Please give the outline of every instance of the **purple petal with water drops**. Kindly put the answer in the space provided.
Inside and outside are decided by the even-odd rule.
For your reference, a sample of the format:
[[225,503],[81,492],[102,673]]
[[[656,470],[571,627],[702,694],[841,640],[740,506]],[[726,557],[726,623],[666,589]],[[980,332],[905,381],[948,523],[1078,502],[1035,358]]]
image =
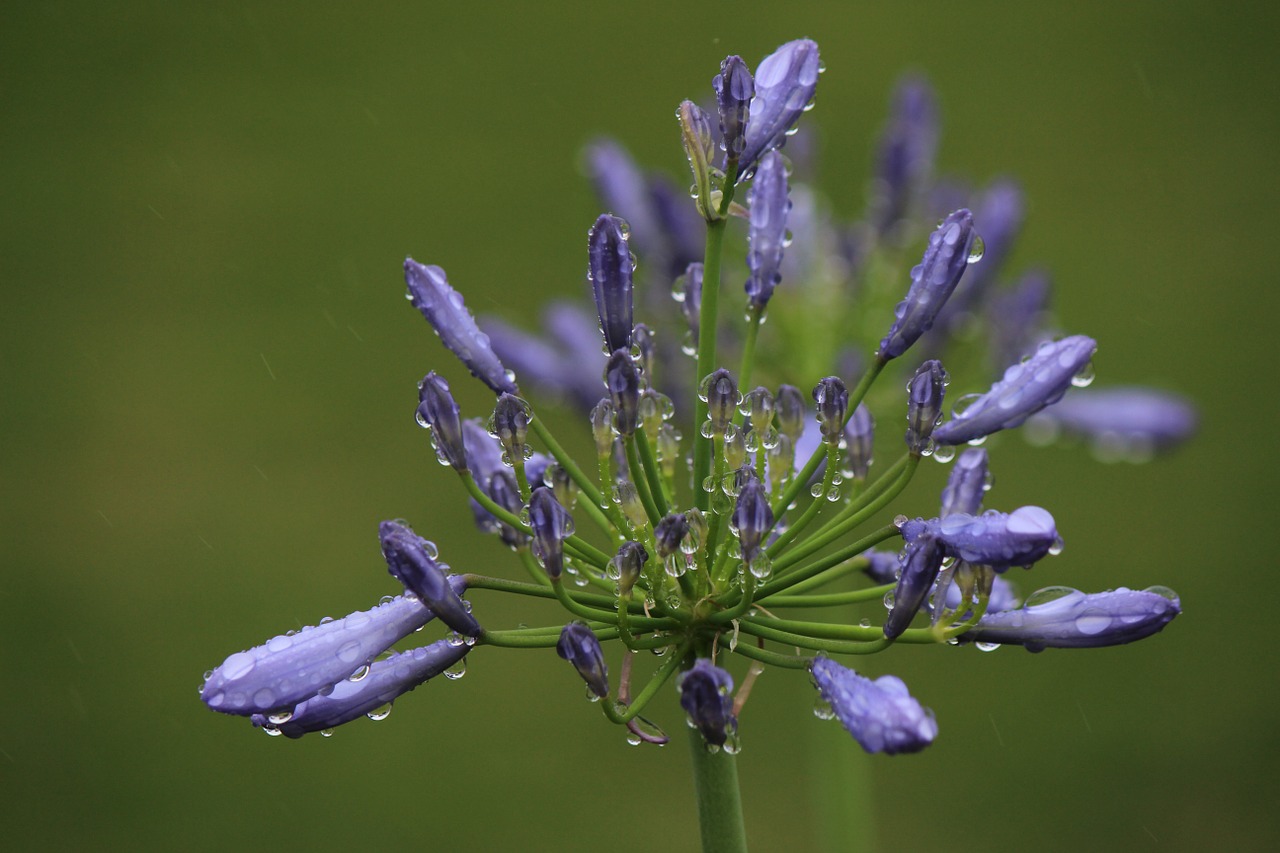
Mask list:
[[743,179],[753,174],[757,162],[770,150],[783,146],[790,131],[813,99],[821,67],[817,43],[810,40],[796,40],[783,45],[759,64],[754,77],[755,95],[751,102],[745,133],[745,141],[739,162],[739,174]]
[[1180,601],[1172,591],[1162,587],[1139,591],[1122,588],[1106,592],[1087,594],[1064,586],[1034,592],[1021,608],[989,613],[973,628],[959,638],[964,642],[1022,645],[1030,651],[1039,651],[1045,648],[1087,648],[1117,645],[1136,641],[1157,633],[1181,612]]
[[811,676],[822,698],[830,707],[835,716],[866,752],[892,754],[917,752],[929,745],[937,736],[938,728],[933,713],[912,697],[901,679],[891,675],[885,675],[873,681],[825,657],[817,657],[810,666]]

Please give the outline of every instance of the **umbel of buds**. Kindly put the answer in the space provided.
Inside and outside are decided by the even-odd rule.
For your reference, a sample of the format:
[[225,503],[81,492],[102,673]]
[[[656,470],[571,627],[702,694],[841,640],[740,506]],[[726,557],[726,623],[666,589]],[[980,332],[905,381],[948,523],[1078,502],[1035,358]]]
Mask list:
[[[1180,613],[1180,599],[1165,588],[1087,592],[1049,586],[1022,599],[1016,583],[1051,572],[1063,540],[1050,508],[988,508],[1002,436],[986,447],[962,447],[1023,426],[1037,438],[1084,437],[1099,452],[1144,459],[1172,448],[1195,429],[1195,411],[1179,397],[1138,387],[1073,391],[1091,381],[1096,342],[1083,334],[1058,335],[1045,274],[1007,271],[1025,206],[1018,185],[1003,179],[972,194],[932,183],[939,128],[935,98],[923,79],[904,81],[892,99],[863,221],[844,223],[810,182],[812,145],[783,146],[814,99],[821,68],[817,43],[803,38],[784,44],[754,67],[732,54],[676,110],[692,181],[643,169],[618,143],[597,139],[584,158],[604,211],[588,224],[585,274],[592,302],[554,303],[542,316],[543,336],[507,318],[475,318],[441,266],[404,261],[407,296],[460,366],[428,372],[405,396],[481,532],[494,535],[516,569],[503,576],[491,544],[457,556],[464,573],[454,575],[433,544],[400,520],[379,525],[380,552],[399,594],[373,607],[285,634],[231,655],[207,675],[200,694],[207,707],[288,739],[330,730],[362,716],[381,720],[398,697],[441,674],[457,678],[471,655],[504,648],[534,669],[557,653],[564,681],[583,681],[594,708],[635,744],[668,742],[663,726],[643,716],[661,690],[675,688],[691,733],[699,800],[734,810],[733,759],[748,728],[745,703],[766,668],[806,670],[818,693],[820,717],[835,719],[865,751],[892,755],[922,750],[939,734],[933,714],[893,674],[870,679],[835,659],[933,646],[941,655],[1015,644],[1031,651],[1122,645],[1157,634]],[[941,493],[922,490],[915,474],[931,460],[951,467]],[[473,609],[467,596],[521,595],[529,610]],[[744,834],[702,810],[710,846]],[[455,397],[449,383],[468,372],[489,403]],[[557,437],[550,426],[573,420],[575,412],[552,412],[549,400],[575,407],[580,435]],[[424,705],[420,724],[435,731],[450,724]],[[583,275],[581,266],[539,273],[547,282]],[[1054,506],[1053,484],[1041,478],[1042,502]],[[940,224],[930,205],[949,198]],[[918,687],[924,697],[957,684]],[[786,688],[770,677],[761,689]]]

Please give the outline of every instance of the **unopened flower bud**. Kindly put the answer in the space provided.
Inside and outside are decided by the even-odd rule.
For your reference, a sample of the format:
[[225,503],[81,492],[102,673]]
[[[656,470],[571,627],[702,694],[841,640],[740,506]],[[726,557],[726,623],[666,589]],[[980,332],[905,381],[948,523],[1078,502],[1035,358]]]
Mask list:
[[566,509],[557,501],[551,489],[544,486],[533,490],[529,504],[529,525],[533,532],[533,551],[550,579],[555,580],[561,576],[564,566],[563,542],[574,530],[573,520]]
[[1171,590],[1158,587],[1143,591],[1120,588],[1113,591],[1089,594],[1061,587],[1032,594],[1023,607],[994,613],[988,612],[977,625],[959,638],[963,641],[1021,645],[1032,652],[1050,648],[1087,648],[1117,645],[1132,642],[1157,633],[1180,613],[1180,600]]
[[699,393],[707,401],[711,432],[715,434],[723,434],[731,422],[740,400],[736,381],[727,369],[720,368],[707,376],[702,382]]
[[932,712],[922,706],[911,696],[902,680],[889,674],[873,681],[825,657],[817,657],[811,665],[810,671],[820,694],[846,729],[866,752],[892,754],[917,752],[930,744],[937,735],[938,728]]
[[732,516],[732,523],[737,532],[741,549],[743,562],[749,565],[756,559],[766,535],[773,527],[774,517],[765,488],[759,480],[753,477],[741,487]]
[[532,418],[532,410],[528,403],[522,399],[513,395],[504,393],[498,397],[492,418],[489,424],[490,432],[504,448],[507,464],[514,464],[526,458],[528,446],[526,442],[529,423]]
[[745,287],[749,303],[754,310],[761,311],[766,307],[782,277],[781,268],[787,234],[787,216],[791,206],[786,170],[782,157],[777,151],[771,151],[762,158],[749,193],[750,210],[748,236],[749,249],[747,259],[749,274]]
[[379,533],[383,554],[391,574],[412,592],[446,624],[455,631],[469,637],[477,637],[483,630],[451,585],[442,565],[435,560],[435,547],[400,522],[385,521],[380,524]]
[[670,514],[660,520],[654,531],[655,539],[659,557],[665,559],[678,551],[682,541],[689,531],[689,522],[684,514]]
[[438,457],[442,463],[450,465],[459,472],[468,470],[460,417],[460,409],[452,396],[447,382],[433,371],[427,374],[419,384],[420,402],[417,411],[417,421],[431,430],[431,437]]
[[940,420],[945,390],[948,381],[947,372],[937,360],[928,360],[919,367],[908,385],[908,406],[906,442],[909,451],[919,456],[930,449],[935,428]]
[[644,565],[649,560],[649,554],[641,543],[633,540],[623,542],[612,561],[612,574],[616,574],[621,594],[628,595],[641,575]]
[[588,277],[591,284],[606,348],[611,352],[621,349],[629,351],[631,346],[633,320],[632,265],[625,224],[620,218],[603,213],[589,231],[589,264]]
[[785,384],[780,386],[775,400],[778,425],[780,432],[790,438],[793,445],[799,440],[804,431],[804,424],[807,416],[808,408],[801,391],[794,386]]
[[890,639],[896,639],[907,628],[931,589],[941,568],[944,554],[935,536],[929,531],[906,543],[900,559],[900,573],[894,593],[894,602],[884,626],[884,635]]
[[731,55],[721,63],[720,73],[713,78],[712,85],[715,91],[722,139],[727,159],[737,160],[743,149],[750,104],[755,92],[752,76],[746,64],[739,56]]
[[817,407],[817,416],[824,442],[831,444],[839,442],[843,430],[849,395],[845,385],[838,377],[825,377],[813,389],[812,395]]
[[988,487],[989,475],[987,453],[983,448],[969,448],[957,458],[941,496],[941,516],[945,517],[954,513],[963,513],[975,516],[981,509],[983,498]]
[[713,664],[709,659],[699,658],[692,667],[681,676],[678,684],[681,706],[685,711],[692,726],[698,730],[709,745],[722,747],[731,735],[736,732],[737,724],[732,701],[733,680],[729,673]]
[[848,420],[844,432],[846,446],[845,465],[856,480],[866,480],[873,458],[874,434],[874,419],[865,403],[860,403]]
[[784,146],[788,133],[813,99],[821,67],[817,43],[809,40],[796,40],[783,45],[759,64],[754,77],[755,95],[750,104],[743,149],[739,157],[739,174],[745,178],[753,174],[756,164],[766,152]]
[[556,646],[557,653],[561,658],[570,662],[589,687],[592,693],[598,697],[603,698],[609,694],[608,672],[599,640],[584,622],[571,622],[564,627]]
[[610,356],[605,370],[604,377],[614,411],[614,424],[619,434],[625,437],[633,435],[638,424],[639,412],[640,376],[628,350],[618,349]]

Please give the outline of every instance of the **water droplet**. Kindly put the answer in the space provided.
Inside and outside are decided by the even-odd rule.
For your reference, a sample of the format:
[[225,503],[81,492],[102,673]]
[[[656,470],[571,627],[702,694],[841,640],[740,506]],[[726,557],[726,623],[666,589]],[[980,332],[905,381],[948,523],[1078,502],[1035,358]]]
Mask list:
[[268,722],[274,726],[278,726],[288,722],[293,718],[293,709],[282,709],[271,713],[267,717]]
[[1106,631],[1112,624],[1112,616],[1102,613],[1095,613],[1081,615],[1075,619],[1075,627],[1081,633],[1087,635],[1094,635]]
[[333,736],[335,729],[333,728],[328,728],[321,730],[320,734],[324,738],[329,738]]
[[1057,537],[1048,549],[1048,554],[1055,556],[1061,554],[1064,549],[1064,542],[1061,537]]
[[366,715],[370,720],[379,721],[386,719],[390,715],[393,705],[389,702],[366,713]]
[[279,728],[269,725],[262,726],[262,731],[269,736],[274,737],[280,736],[282,732]]
[[955,458],[956,452],[955,446],[949,445],[935,445],[933,457],[938,463],[947,463],[951,461]]
[[835,714],[831,704],[819,696],[816,700],[814,705],[813,712],[816,717],[821,720],[829,720],[834,718]]
[[984,652],[988,652],[993,651],[1000,647],[1000,644],[996,643],[978,642],[974,644],[977,649]]
[[1079,372],[1072,376],[1071,381],[1072,386],[1077,387],[1086,387],[1092,384],[1095,378],[1095,373],[1092,362],[1088,362]]
[[355,683],[364,679],[369,674],[370,668],[367,664],[357,669],[354,673],[348,677],[348,681]]
[[466,663],[465,658],[459,661],[444,671],[444,675],[451,680],[456,680],[462,678],[466,672]]
[[985,243],[980,235],[974,234],[974,236],[967,259],[966,260],[968,264],[972,264],[981,260],[985,252]]

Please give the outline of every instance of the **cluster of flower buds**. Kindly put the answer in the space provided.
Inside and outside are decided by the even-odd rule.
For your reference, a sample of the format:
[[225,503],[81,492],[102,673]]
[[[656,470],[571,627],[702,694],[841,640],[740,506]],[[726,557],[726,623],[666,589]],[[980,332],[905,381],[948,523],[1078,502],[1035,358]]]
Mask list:
[[[586,274],[596,311],[556,304],[544,315],[549,341],[491,318],[478,322],[439,266],[404,261],[408,295],[449,351],[494,393],[493,409],[465,417],[445,378],[432,371],[420,382],[416,419],[472,504],[478,526],[512,551],[528,579],[450,574],[431,544],[400,522],[383,522],[379,534],[385,563],[406,592],[374,608],[278,637],[230,657],[206,678],[201,697],[214,710],[246,717],[270,733],[295,737],[364,716],[381,718],[396,697],[440,673],[454,674],[475,646],[555,650],[586,684],[589,698],[636,743],[665,743],[668,735],[639,713],[672,677],[691,728],[713,752],[737,752],[740,715],[752,684],[766,666],[808,670],[820,696],[820,716],[837,718],[867,752],[912,753],[934,741],[938,724],[896,676],[868,679],[831,659],[913,644],[1081,648],[1127,643],[1159,632],[1181,609],[1176,595],[1161,588],[1090,593],[1050,586],[1021,603],[1007,573],[1061,551],[1055,518],[1039,506],[984,511],[992,467],[987,448],[956,449],[1027,423],[1041,434],[1085,436],[1148,455],[1175,445],[1194,429],[1194,412],[1181,400],[1136,388],[1072,394],[1091,379],[1096,342],[1083,334],[1055,338],[1047,325],[1047,279],[1034,274],[1004,285],[1002,266],[1022,220],[1022,191],[1007,179],[970,198],[933,181],[938,114],[927,83],[910,79],[895,94],[865,222],[836,225],[803,177],[804,147],[779,151],[813,101],[821,65],[815,42],[786,43],[755,68],[730,55],[713,80],[714,116],[689,99],[677,111],[692,175],[693,204],[681,203],[671,180],[646,174],[616,143],[596,142],[587,153],[588,170],[608,210],[588,230]],[[484,629],[461,596],[468,589],[557,599],[569,623]],[[586,413],[594,456],[584,465],[570,456],[517,384],[517,373],[528,388],[546,391]],[[927,458],[953,465],[937,509],[885,523],[883,517]],[[723,280],[743,281],[744,327],[730,329],[720,315]],[[796,619],[795,610],[861,604],[873,611],[861,622]],[[389,648],[436,618],[451,632],[443,640],[386,657]],[[1003,360],[997,381],[971,372],[983,359],[950,357],[975,341]],[[724,248],[729,217],[746,219],[746,251]],[[612,679],[604,641],[623,646]],[[639,681],[645,650],[658,654],[648,681]],[[952,399],[951,384],[988,391]],[[740,657],[749,669],[735,681],[729,666]],[[876,422],[900,425],[877,436]]]

